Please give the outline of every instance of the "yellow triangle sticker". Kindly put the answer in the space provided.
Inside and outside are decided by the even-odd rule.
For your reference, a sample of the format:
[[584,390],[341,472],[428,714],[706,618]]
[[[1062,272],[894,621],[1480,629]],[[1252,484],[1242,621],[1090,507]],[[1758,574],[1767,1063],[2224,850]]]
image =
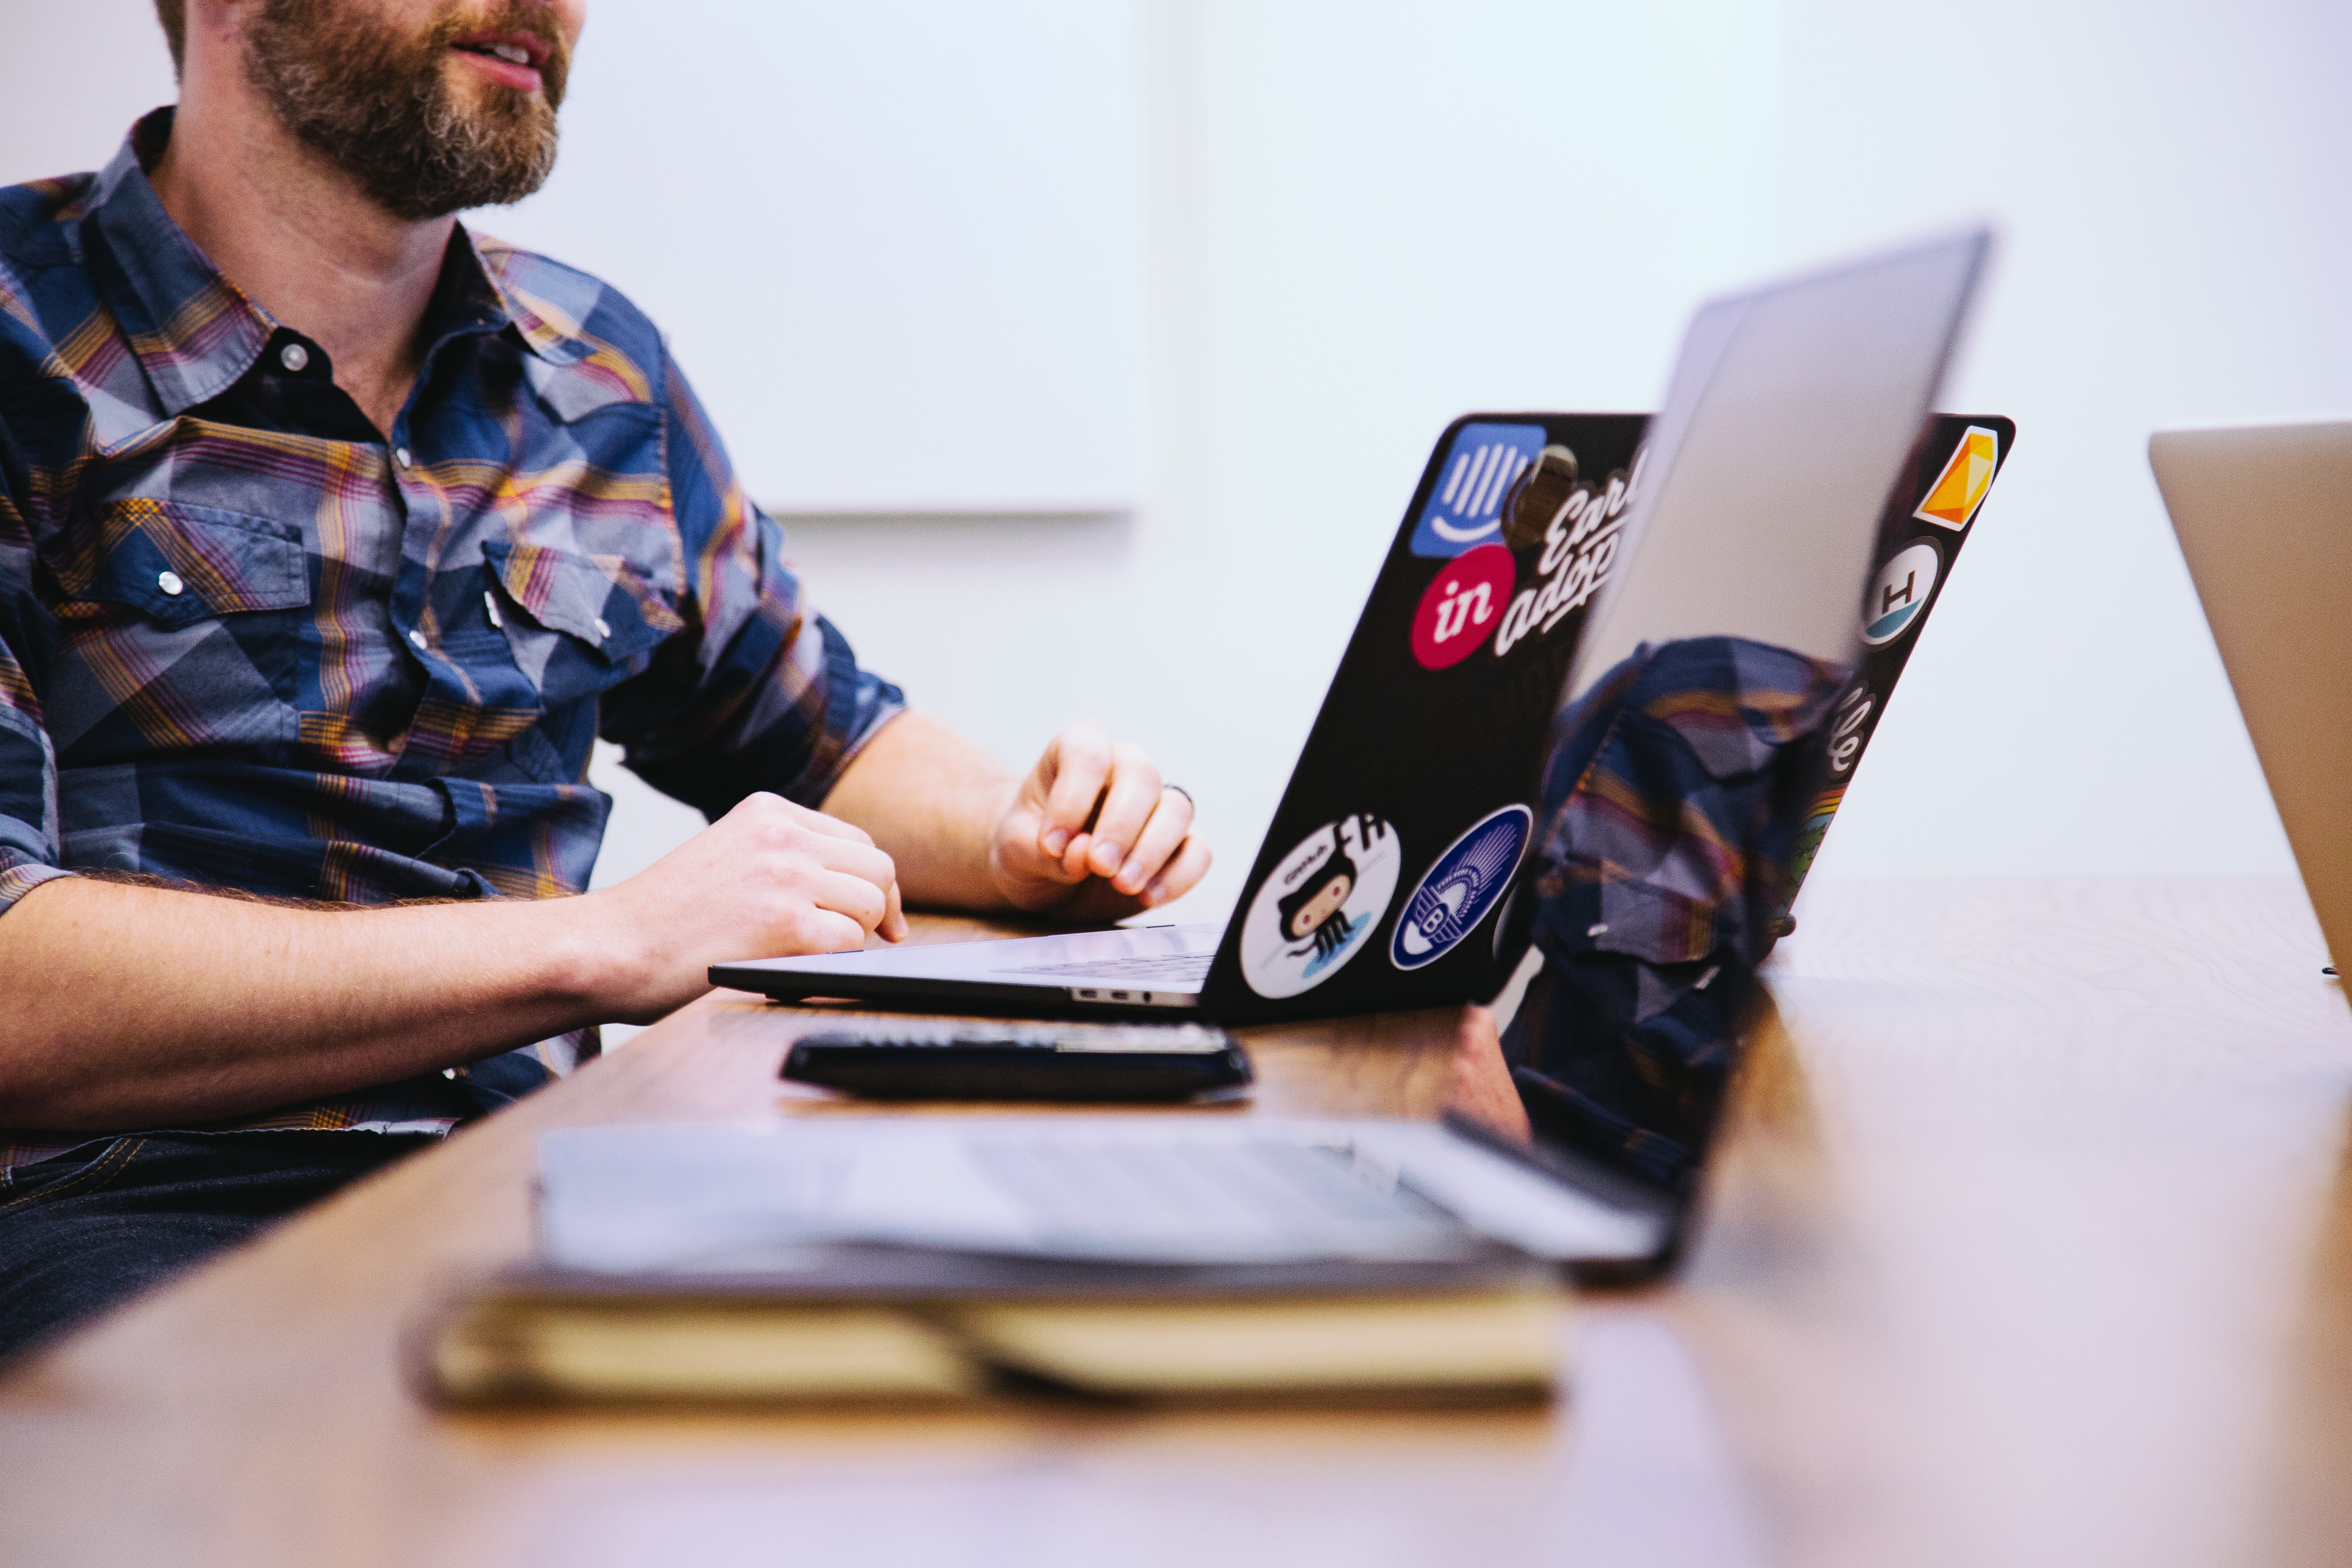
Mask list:
[[1969,426],[1914,514],[1916,518],[1956,531],[1966,529],[1989,490],[1997,467],[1997,434],[1990,428]]

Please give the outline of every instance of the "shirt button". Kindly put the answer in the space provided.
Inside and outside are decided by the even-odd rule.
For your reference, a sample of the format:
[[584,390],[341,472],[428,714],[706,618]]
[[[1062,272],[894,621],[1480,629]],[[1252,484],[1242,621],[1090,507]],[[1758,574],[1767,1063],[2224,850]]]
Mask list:
[[184,586],[183,579],[173,572],[166,570],[158,574],[157,584],[160,590],[168,596],[176,596],[183,593]]
[[412,629],[408,634],[408,638],[415,647],[421,651],[426,649],[428,646],[427,640],[421,629]]
[[412,458],[409,449],[404,447],[395,449],[394,454],[395,461],[399,467],[404,469],[412,466]]
[[298,374],[305,370],[310,361],[310,356],[306,348],[299,342],[289,342],[282,348],[279,357],[281,363],[287,371]]
[[611,630],[606,621],[600,616],[594,620],[593,625],[598,637],[600,641],[609,638]]

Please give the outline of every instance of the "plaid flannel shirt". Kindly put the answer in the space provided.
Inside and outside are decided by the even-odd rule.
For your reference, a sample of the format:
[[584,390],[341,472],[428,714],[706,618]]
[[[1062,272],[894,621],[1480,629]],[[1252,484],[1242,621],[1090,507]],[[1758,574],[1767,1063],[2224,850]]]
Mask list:
[[[426,316],[423,371],[387,441],[335,384],[326,351],[236,290],[167,215],[144,173],[169,139],[171,110],[144,118],[104,171],[0,189],[0,915],[43,880],[100,868],[264,895],[342,902],[578,893],[586,886],[611,802],[583,781],[600,731],[656,787],[716,816],[758,788],[818,805],[856,750],[903,701],[804,601],[776,524],[749,503],[709,424],[651,322],[617,293],[579,271],[457,228]],[[267,1117],[253,1125],[433,1130],[511,1096],[593,1046],[591,1030],[572,1050],[545,1047]],[[0,1173],[59,1140],[0,1131]]]
[[1681,1182],[1696,1173],[1734,1063],[1737,1027],[1796,889],[1790,871],[1822,769],[1826,723],[1851,668],[1743,638],[1711,637],[1644,646],[1601,678],[1557,722],[1543,781],[1544,829],[1535,851],[1533,940],[1548,960],[1513,1021],[1505,1051],[1529,1116],[1549,1137],[1623,1163],[1655,1182]]

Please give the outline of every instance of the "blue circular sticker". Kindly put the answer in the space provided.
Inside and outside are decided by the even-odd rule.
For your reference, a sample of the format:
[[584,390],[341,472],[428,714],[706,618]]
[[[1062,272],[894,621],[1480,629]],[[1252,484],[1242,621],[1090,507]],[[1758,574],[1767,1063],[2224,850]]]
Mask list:
[[1532,811],[1516,803],[1491,813],[1461,835],[1436,860],[1412,894],[1391,940],[1391,960],[1399,970],[1412,971],[1435,962],[1468,936],[1504,895],[1532,837]]

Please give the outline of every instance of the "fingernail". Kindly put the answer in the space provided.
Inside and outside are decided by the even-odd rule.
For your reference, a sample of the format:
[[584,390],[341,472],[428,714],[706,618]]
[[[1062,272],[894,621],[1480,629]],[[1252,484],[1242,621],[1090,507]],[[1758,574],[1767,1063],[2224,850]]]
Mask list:
[[1068,846],[1070,836],[1068,831],[1057,828],[1049,832],[1044,838],[1043,847],[1047,855],[1057,858],[1063,854]]
[[1140,901],[1147,907],[1156,906],[1165,898],[1165,888],[1162,882],[1155,881],[1146,888],[1139,896]]
[[1108,862],[1109,869],[1100,872],[1106,876],[1113,874],[1120,868],[1123,852],[1122,847],[1113,842],[1100,841],[1090,858],[1098,868]]

